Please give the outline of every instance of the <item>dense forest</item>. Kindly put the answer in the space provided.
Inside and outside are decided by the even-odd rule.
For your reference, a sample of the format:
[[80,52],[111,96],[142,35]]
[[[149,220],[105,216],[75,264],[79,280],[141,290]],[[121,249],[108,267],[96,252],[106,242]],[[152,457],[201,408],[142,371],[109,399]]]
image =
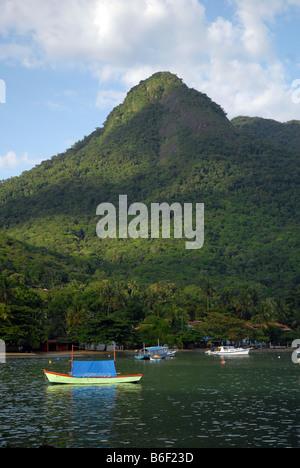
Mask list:
[[[246,284],[240,289],[225,289],[218,292],[208,279],[200,285],[191,284],[182,288],[172,283],[156,283],[145,286],[135,281],[117,282],[105,279],[85,284],[74,280],[63,286],[43,290],[35,289],[27,285],[23,275],[0,276],[0,336],[7,344],[16,344],[27,350],[38,349],[41,344],[52,338],[66,342],[108,344],[113,341],[128,349],[133,349],[145,342],[149,345],[158,343],[167,343],[171,346],[189,347],[197,342],[205,344],[209,339],[241,341],[247,337],[252,343],[256,341],[291,343],[298,335],[300,317],[299,308],[300,290],[287,292],[281,299],[264,298],[261,290]],[[292,326],[295,332],[283,332],[273,322],[279,321]],[[198,321],[193,327],[187,327],[187,322]],[[249,328],[249,323],[260,325],[256,329]]]
[[[239,340],[246,337],[279,341],[278,330],[268,323],[282,322],[299,334],[300,324],[299,255],[299,158],[300,122],[281,123],[257,118],[238,117],[229,122],[223,109],[204,94],[189,88],[172,73],[157,73],[130,90],[123,103],[112,111],[104,124],[64,153],[53,157],[20,176],[0,182],[0,339],[36,350],[47,339],[62,337],[70,341],[95,343],[115,341],[124,347],[135,347],[144,342],[150,344],[158,341],[185,346],[207,338]],[[96,210],[99,203],[108,202],[118,205],[119,194],[127,194],[129,203],[205,203],[205,243],[200,250],[186,251],[184,239],[108,239],[99,239],[96,234]],[[246,326],[249,322],[262,324],[256,331]],[[202,322],[192,329],[186,323],[196,320]],[[293,338],[286,333],[280,340]]]

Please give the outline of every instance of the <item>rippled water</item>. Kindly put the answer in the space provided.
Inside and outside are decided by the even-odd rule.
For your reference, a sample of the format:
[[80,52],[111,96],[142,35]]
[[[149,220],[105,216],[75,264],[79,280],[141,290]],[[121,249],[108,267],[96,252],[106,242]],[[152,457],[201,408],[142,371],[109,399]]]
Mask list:
[[292,363],[290,352],[254,352],[247,357],[226,358],[226,364],[222,366],[220,357],[206,355],[202,352],[179,352],[176,358],[156,362],[135,360],[132,354],[117,355],[117,370],[123,373],[144,373],[141,383],[115,386],[48,386],[43,375],[43,368],[64,373],[70,369],[69,357],[58,359],[53,356],[51,366],[48,358],[7,358],[6,364],[0,364],[0,447],[38,447],[45,444],[57,447],[148,448],[276,447],[300,447],[300,366]]

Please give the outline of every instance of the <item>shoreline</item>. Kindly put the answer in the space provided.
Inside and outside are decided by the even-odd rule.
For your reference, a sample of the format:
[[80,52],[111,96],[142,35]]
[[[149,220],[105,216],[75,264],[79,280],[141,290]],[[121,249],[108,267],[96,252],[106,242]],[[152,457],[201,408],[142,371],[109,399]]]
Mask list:
[[[34,358],[38,357],[42,358],[53,357],[68,357],[72,355],[72,351],[58,351],[22,353],[7,352],[5,356],[7,358],[13,357]],[[115,351],[95,351],[77,350],[73,352],[73,356],[95,355],[99,356],[100,355],[113,355]],[[292,352],[297,348],[283,348],[263,348],[251,349],[251,352]],[[205,352],[208,348],[196,348],[192,349],[179,349],[178,352],[195,352],[195,351],[200,353]],[[117,354],[126,353],[130,353],[134,354],[138,352],[138,350],[116,350],[115,353]]]

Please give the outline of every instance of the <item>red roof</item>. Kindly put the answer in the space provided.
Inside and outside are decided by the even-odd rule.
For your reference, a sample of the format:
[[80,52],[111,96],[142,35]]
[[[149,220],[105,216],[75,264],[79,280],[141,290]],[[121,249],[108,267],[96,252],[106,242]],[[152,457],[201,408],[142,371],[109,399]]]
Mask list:
[[188,326],[195,326],[195,325],[203,323],[203,321],[190,321],[192,322],[188,322]]
[[[292,329],[284,325],[277,322],[268,322],[267,325],[273,325],[278,327],[282,329],[282,331],[293,331]],[[253,329],[255,329],[265,325],[266,324],[260,323],[257,324],[247,323],[247,327],[248,326]]]

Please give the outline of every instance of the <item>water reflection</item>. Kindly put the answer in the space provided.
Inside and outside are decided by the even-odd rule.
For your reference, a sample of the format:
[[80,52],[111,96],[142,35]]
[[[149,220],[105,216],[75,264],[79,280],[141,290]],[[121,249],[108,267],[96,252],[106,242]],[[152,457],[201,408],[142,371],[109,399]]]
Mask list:
[[140,385],[131,384],[117,385],[107,385],[84,386],[76,385],[48,385],[45,389],[47,416],[53,431],[59,425],[64,428],[64,437],[61,443],[66,443],[68,447],[86,447],[86,438],[88,438],[90,447],[109,447],[113,438],[112,428],[117,416],[119,419],[118,406],[118,402],[123,398],[127,398],[129,394],[137,395],[141,389]]
[[[91,445],[95,439],[100,444],[108,440],[108,422],[111,418],[111,412],[114,407],[117,389],[116,386],[72,386],[66,385],[56,386],[46,386],[45,392],[46,400],[45,404],[48,426],[48,432],[52,434],[52,438],[51,443],[57,446],[57,441],[61,446],[72,447],[81,447],[80,440],[88,437]],[[53,436],[60,426],[59,434],[59,438]]]

